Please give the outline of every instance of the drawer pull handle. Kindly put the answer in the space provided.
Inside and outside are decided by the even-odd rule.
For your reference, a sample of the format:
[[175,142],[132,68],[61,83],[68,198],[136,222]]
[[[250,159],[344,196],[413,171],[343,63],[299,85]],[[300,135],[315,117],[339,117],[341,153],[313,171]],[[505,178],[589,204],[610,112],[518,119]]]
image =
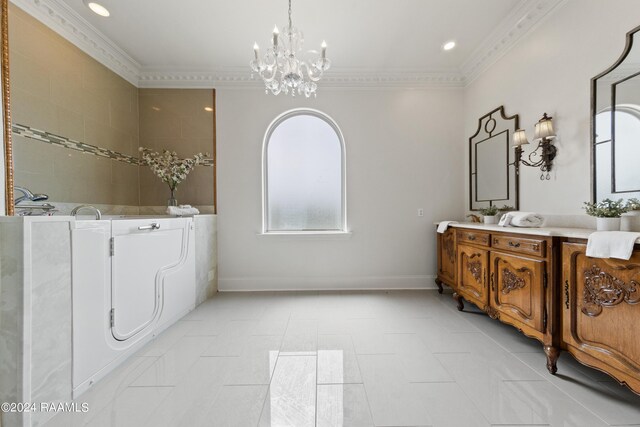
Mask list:
[[520,243],[518,242],[515,243],[511,241],[508,242],[510,243],[508,243],[510,247],[518,248],[520,247]]
[[570,307],[569,285],[568,279],[567,281],[566,279],[564,288],[565,298],[565,305],[566,309],[569,309]]
[[149,225],[144,226],[140,226],[139,225],[138,230],[155,230],[160,228],[160,224],[158,223],[152,223]]
[[468,235],[468,240],[470,241],[474,241],[476,240],[476,236],[474,235]]

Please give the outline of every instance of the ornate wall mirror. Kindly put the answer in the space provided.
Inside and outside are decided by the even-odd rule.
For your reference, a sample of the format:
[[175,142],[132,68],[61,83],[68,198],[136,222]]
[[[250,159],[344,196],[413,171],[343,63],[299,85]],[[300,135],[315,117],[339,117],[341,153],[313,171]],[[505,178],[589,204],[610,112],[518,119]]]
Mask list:
[[479,119],[477,132],[469,139],[470,147],[470,210],[477,210],[491,206],[501,207],[505,205],[518,209],[519,205],[518,188],[518,165],[512,145],[513,134],[519,128],[519,115],[509,117],[505,115],[504,108],[502,105]]
[[640,198],[640,168],[637,163],[640,158],[640,45],[634,46],[640,37],[640,26],[627,33],[625,48],[620,58],[608,69],[592,79],[591,119],[592,123],[592,197],[595,202],[606,198],[617,199]]
[[8,0],[0,0],[0,46],[1,52],[0,54],[1,64],[0,68],[2,85],[2,103],[0,107],[0,111],[2,118],[0,127],[3,143],[2,145],[3,149],[0,158],[0,172],[3,177],[3,183],[6,185],[0,186],[0,215],[4,214],[9,215],[13,215],[13,174],[11,130],[10,100],[9,91],[9,57],[8,34]]

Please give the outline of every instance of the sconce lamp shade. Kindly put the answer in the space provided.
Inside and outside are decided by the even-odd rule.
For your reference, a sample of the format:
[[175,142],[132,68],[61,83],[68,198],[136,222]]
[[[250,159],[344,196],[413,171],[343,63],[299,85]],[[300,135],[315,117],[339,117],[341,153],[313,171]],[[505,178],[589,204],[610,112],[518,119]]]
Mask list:
[[526,134],[524,129],[520,129],[516,130],[513,136],[514,142],[514,146],[517,147],[524,145],[529,144],[529,141],[527,139]]
[[534,140],[546,139],[550,139],[556,136],[553,126],[553,121],[551,117],[548,117],[545,112],[543,116],[535,126],[535,131]]

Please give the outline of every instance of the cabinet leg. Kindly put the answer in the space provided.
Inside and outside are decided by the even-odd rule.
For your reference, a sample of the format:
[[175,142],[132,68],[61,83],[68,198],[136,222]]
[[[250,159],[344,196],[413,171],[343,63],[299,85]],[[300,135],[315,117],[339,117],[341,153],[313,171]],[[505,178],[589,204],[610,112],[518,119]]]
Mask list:
[[438,293],[441,294],[443,293],[443,288],[441,280],[440,280],[436,278],[435,281],[435,282],[438,287]]
[[464,309],[464,301],[462,297],[456,292],[453,293],[453,298],[457,303],[457,307],[459,311],[463,311]]
[[560,349],[552,346],[544,346],[544,351],[547,357],[547,361],[546,365],[549,372],[553,375],[555,375],[557,371],[557,361],[560,355]]

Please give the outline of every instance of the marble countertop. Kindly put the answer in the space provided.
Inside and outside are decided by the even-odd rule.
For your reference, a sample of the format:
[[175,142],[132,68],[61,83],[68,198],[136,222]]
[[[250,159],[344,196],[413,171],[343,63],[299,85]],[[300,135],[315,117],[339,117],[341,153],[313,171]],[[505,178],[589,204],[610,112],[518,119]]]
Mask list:
[[[560,237],[582,239],[588,239],[590,235],[597,230],[586,228],[556,227],[526,228],[509,226],[505,227],[499,226],[496,224],[488,224],[467,222],[451,223],[449,227],[475,229],[485,231],[492,231],[517,234],[551,237]],[[635,243],[640,244],[640,237]]]

